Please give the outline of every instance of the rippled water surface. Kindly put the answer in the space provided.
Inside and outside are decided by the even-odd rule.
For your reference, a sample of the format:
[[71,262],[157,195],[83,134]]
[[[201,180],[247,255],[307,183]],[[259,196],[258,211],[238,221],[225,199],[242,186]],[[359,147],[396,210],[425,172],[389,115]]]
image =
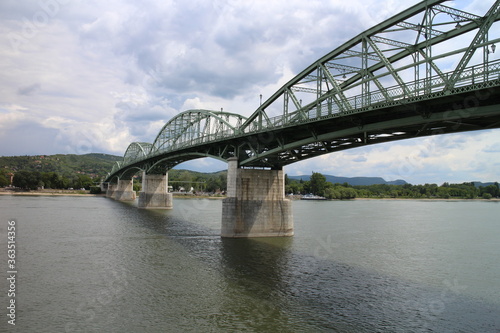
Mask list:
[[[117,202],[103,197],[20,197],[0,196],[0,221],[2,256],[2,277],[6,274],[6,241],[7,223],[11,218],[17,220],[17,318],[15,331],[24,332],[400,332],[500,332],[500,203],[479,201],[417,201],[413,200],[294,202],[295,237],[289,238],[259,239],[220,239],[219,234],[222,206],[220,200],[175,199],[173,210],[138,210],[134,204]],[[6,308],[7,279],[1,278],[1,309]],[[12,330],[3,310],[0,331]]]

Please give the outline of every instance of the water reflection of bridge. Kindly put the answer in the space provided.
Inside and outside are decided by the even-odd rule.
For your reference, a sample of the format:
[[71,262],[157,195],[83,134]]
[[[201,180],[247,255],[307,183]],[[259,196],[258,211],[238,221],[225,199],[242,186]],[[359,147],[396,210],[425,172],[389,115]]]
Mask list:
[[500,62],[495,52],[499,37],[500,1],[496,1],[483,16],[442,5],[443,0],[428,0],[418,4],[371,28],[338,47],[311,65],[286,84],[266,101],[249,118],[233,113],[203,110],[192,110],[181,113],[167,123],[152,143],[135,142],[129,145],[122,162],[117,162],[106,179],[108,195],[120,200],[135,200],[130,179],[138,172],[143,172],[143,188],[139,198],[139,208],[172,208],[172,196],[167,192],[168,180],[166,172],[177,164],[201,157],[211,157],[228,162],[228,196],[223,205],[222,236],[233,237],[268,236],[285,236],[294,234],[290,202],[284,199],[283,166],[312,157],[360,146],[423,136],[496,128],[500,127]]

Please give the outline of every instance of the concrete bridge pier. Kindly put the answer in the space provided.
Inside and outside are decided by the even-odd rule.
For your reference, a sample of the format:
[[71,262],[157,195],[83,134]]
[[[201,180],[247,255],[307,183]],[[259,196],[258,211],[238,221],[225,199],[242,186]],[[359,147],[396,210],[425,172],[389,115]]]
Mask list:
[[284,190],[284,174],[282,170],[239,169],[237,158],[229,158],[228,163],[227,190],[227,198],[223,200],[221,236],[231,238],[272,237],[294,236],[291,200],[285,199]]
[[139,194],[138,208],[163,209],[173,209],[173,197],[172,193],[168,193],[168,173],[164,175],[152,174],[146,174],[144,171],[142,179],[142,190]]
[[117,185],[118,184],[115,184],[109,183],[106,192],[106,197],[109,198],[113,198]]
[[111,197],[119,201],[132,201],[136,199],[136,193],[133,189],[133,180],[131,179],[129,180],[118,180],[118,184],[116,189]]

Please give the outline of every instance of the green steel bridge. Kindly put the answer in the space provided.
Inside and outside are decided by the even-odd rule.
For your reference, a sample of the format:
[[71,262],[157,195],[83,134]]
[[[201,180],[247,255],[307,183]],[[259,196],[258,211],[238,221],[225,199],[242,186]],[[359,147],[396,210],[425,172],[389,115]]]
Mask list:
[[129,179],[140,170],[150,174],[161,174],[183,162],[203,157],[210,157],[224,161],[237,157],[239,167],[279,169],[288,164],[324,154],[371,144],[431,135],[496,128],[500,128],[500,62],[495,45],[500,42],[500,0],[496,2],[481,16],[444,5],[445,0],[427,0],[420,3],[367,30],[338,47],[312,64],[278,90],[249,117],[233,113],[204,110],[191,110],[180,113],[163,127],[153,143],[135,142],[130,144],[122,161],[116,163],[104,181],[114,183],[120,179]]

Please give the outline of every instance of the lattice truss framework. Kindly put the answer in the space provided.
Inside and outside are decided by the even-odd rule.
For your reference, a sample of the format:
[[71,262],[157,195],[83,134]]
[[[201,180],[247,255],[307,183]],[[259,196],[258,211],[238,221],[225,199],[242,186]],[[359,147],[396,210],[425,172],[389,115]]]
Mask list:
[[151,148],[149,156],[152,156],[179,149],[188,146],[192,146],[214,141],[228,137],[237,134],[240,127],[247,118],[238,114],[205,110],[189,110],[178,115],[168,122],[162,129],[156,138]]
[[[110,174],[113,174],[130,165],[172,152],[206,143],[213,142],[232,136],[238,133],[238,129],[246,119],[244,116],[232,113],[204,110],[189,110],[179,114],[163,126],[153,143],[139,142],[134,142],[130,144],[125,153],[123,161],[115,163]],[[210,156],[209,152],[205,153],[191,153],[170,162],[156,159],[149,163],[145,163],[142,169],[147,170],[152,170],[157,167],[160,168],[165,165],[173,164],[172,166],[195,157]],[[219,154],[212,157],[218,158]]]
[[259,107],[243,126],[241,130],[250,133],[267,128],[281,127],[326,116],[363,111],[374,106],[424,96],[437,91],[450,91],[458,87],[468,85],[479,80],[487,81],[498,74],[498,64],[491,64],[490,58],[496,49],[496,43],[500,42],[500,28],[494,23],[499,20],[500,1],[496,1],[483,17],[441,4],[445,0],[422,1],[422,2],[370,29],[357,36],[326,55],[290,81]]

